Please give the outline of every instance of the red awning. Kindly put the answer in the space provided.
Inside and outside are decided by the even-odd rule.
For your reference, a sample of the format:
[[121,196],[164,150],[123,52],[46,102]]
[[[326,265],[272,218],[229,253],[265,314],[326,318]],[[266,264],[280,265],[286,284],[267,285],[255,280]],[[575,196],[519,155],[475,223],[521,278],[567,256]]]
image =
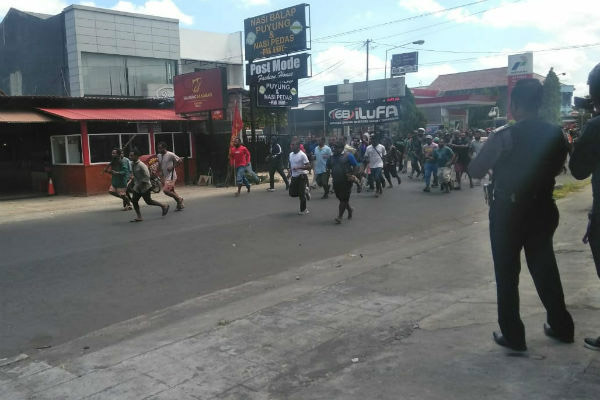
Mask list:
[[479,106],[496,105],[497,98],[493,96],[466,94],[464,95],[446,96],[427,98],[416,98],[415,101],[416,105],[421,107],[456,106]]
[[175,113],[173,109],[125,109],[121,108],[115,109],[81,109],[59,108],[38,108],[43,112],[69,120],[80,121],[182,121],[187,119],[182,117]]

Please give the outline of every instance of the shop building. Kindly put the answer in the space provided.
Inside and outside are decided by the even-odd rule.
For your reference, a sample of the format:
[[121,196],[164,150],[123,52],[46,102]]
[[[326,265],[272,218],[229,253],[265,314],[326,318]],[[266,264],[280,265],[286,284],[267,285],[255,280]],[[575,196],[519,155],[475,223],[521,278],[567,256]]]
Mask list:
[[25,95],[137,97],[173,97],[173,79],[175,75],[218,67],[227,68],[228,87],[243,88],[244,84],[242,44],[242,32],[227,34],[180,28],[178,19],[174,19],[79,5],[71,5],[55,16],[21,11],[13,8],[9,10],[0,25],[0,88],[5,94],[14,96]]
[[[506,122],[508,91],[508,67],[501,67],[488,69],[463,72],[438,76],[429,86],[412,89],[416,101],[417,107],[423,111],[430,125],[442,125],[460,129],[470,128],[472,124],[479,125],[483,123],[501,125]],[[574,86],[561,84],[561,112],[565,115],[570,114]],[[546,77],[532,72],[531,77],[543,82]],[[493,109],[497,107],[495,117],[488,116]]]
[[[146,153],[154,153],[157,141],[166,141],[169,148],[187,159],[179,176],[181,180],[193,182],[199,173],[206,174],[210,168],[216,176],[224,175],[227,165],[227,149],[235,105],[242,103],[244,80],[241,32],[226,34],[180,29],[178,20],[77,5],[71,5],[55,16],[10,9],[0,24],[0,163],[3,168],[3,192],[46,192],[48,176],[52,176],[58,193],[84,195],[106,192],[107,178],[99,172],[107,165],[112,147],[123,147],[134,134],[133,144]],[[223,109],[183,117],[173,111],[173,80],[176,75],[216,67],[226,68],[228,95]]]
[[185,157],[186,162],[178,168],[180,184],[196,177],[196,146],[192,131],[203,129],[204,122],[199,119],[185,119],[175,113],[171,105],[157,100],[143,99],[67,98],[43,97],[22,97],[0,96],[0,169],[3,183],[0,190],[4,193],[46,192],[48,177],[52,177],[58,194],[89,195],[107,192],[110,176],[102,173],[111,157],[110,153],[114,147],[124,148],[126,152],[136,147],[146,154],[154,154],[158,143],[163,141],[180,156]]
[[31,13],[10,9],[1,24],[0,37],[0,87],[7,95],[41,95],[70,96],[153,97],[161,85],[170,85],[177,72],[180,50],[178,20],[77,5],[71,5],[55,16]]

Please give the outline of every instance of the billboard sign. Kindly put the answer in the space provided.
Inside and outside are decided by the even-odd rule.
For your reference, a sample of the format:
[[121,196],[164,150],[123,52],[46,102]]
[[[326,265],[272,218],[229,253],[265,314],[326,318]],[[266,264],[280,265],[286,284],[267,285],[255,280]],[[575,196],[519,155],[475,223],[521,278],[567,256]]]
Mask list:
[[307,45],[306,3],[294,6],[243,20],[244,22],[245,58],[250,61],[262,58],[268,58],[309,49]]
[[259,84],[257,88],[257,105],[260,107],[294,107],[298,105],[298,81],[293,79],[288,80],[266,82]]
[[380,99],[394,97],[401,97],[405,96],[405,77],[399,77],[397,78],[383,79],[328,86],[324,86],[325,101],[326,103]]
[[533,77],[533,53],[529,52],[530,53],[517,54],[508,56],[507,81],[507,119],[510,120],[513,118],[511,110],[511,93],[516,84],[519,80],[531,78]]
[[342,103],[330,103],[326,104],[326,109],[327,121],[330,126],[359,125],[372,124],[399,121],[401,116],[401,104],[397,97],[390,99],[382,99],[367,101],[358,101]]
[[184,114],[223,109],[225,108],[225,102],[227,98],[227,80],[225,68],[216,68],[185,74],[174,76],[175,113]]
[[412,72],[418,72],[418,52],[411,52],[409,53],[393,54],[391,62],[391,77],[400,76]]
[[507,75],[510,76],[533,74],[533,53],[529,52],[527,53],[512,55],[508,55],[508,66]]
[[308,59],[311,54],[305,53],[250,63],[246,65],[246,80],[247,84],[260,83],[281,80],[299,79],[308,77]]

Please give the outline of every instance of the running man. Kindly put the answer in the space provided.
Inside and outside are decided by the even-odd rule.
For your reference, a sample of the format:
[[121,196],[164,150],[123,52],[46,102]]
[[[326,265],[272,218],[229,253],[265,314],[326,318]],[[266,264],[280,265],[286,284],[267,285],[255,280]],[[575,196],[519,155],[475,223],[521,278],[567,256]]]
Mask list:
[[448,147],[452,149],[456,155],[455,169],[456,177],[456,182],[455,190],[461,190],[461,183],[463,174],[466,173],[469,179],[470,185],[470,189],[474,187],[472,178],[467,170],[468,165],[470,161],[469,153],[470,145],[468,141],[464,132],[460,132]]
[[324,188],[324,193],[321,199],[327,199],[329,192],[329,173],[327,169],[327,163],[328,159],[332,156],[332,151],[330,147],[325,144],[326,140],[324,136],[319,139],[318,147],[317,145],[313,151],[314,155],[315,172],[316,178],[316,182],[318,186]]
[[366,149],[363,162],[368,165],[371,173],[370,176],[376,186],[376,190],[375,197],[379,197],[383,194],[382,187],[382,181],[383,179],[382,172],[384,164],[384,158],[387,153],[385,147],[379,143],[378,139],[374,134],[371,139],[371,143]]
[[159,163],[159,173],[161,174],[163,182],[163,193],[175,200],[177,204],[176,211],[179,211],[183,210],[184,206],[183,198],[175,192],[175,187],[177,179],[176,166],[182,163],[184,160],[172,152],[168,151],[166,143],[160,142],[158,145],[158,153],[157,155]]
[[416,178],[418,179],[422,171],[420,167],[420,161],[422,157],[422,144],[416,133],[413,133],[408,140],[408,153],[411,163],[411,172],[409,178],[413,179],[413,175],[416,171]]
[[123,157],[121,148],[116,148],[111,151],[112,160],[109,165],[105,168],[103,172],[110,172],[112,176],[111,179],[111,184],[109,188],[109,194],[121,199],[123,203],[123,211],[131,210],[131,203],[127,195],[127,191],[128,181],[131,173],[130,168],[129,160]]
[[422,147],[423,151],[422,152],[424,159],[424,175],[426,186],[423,190],[425,192],[430,192],[430,184],[432,175],[437,175],[437,168],[435,160],[435,151],[438,147],[437,144],[433,143],[433,139],[431,135],[425,136],[426,144]]
[[300,150],[300,144],[298,140],[294,139],[291,144],[292,151],[289,156],[290,171],[291,179],[289,193],[290,197],[299,197],[300,203],[300,208],[299,215],[305,215],[310,213],[306,206],[307,200],[311,200],[309,196],[307,196],[308,178],[308,173],[311,168],[310,162],[306,154]]
[[133,194],[132,203],[137,217],[129,222],[141,222],[143,219],[140,211],[139,202],[140,198],[143,198],[146,204],[161,207],[162,211],[162,216],[164,216],[168,213],[170,206],[161,203],[152,199],[151,196],[151,192],[150,173],[147,166],[142,162],[138,160],[141,153],[137,148],[130,152],[130,160],[132,161],[133,171],[133,180],[134,184],[132,190]]
[[[475,159],[482,149],[484,144],[481,140],[482,135],[485,134],[485,131],[479,128],[474,134],[473,140],[471,141],[469,149],[469,154],[470,160]],[[481,185],[481,179],[473,179],[474,185],[479,186]]]
[[245,146],[241,145],[241,140],[238,138],[234,138],[234,143],[230,150],[229,156],[231,165],[234,167],[236,174],[237,191],[235,195],[237,198],[240,194],[242,185],[245,185],[249,194],[251,186],[245,175],[247,172],[255,177],[256,180],[260,180],[251,167],[251,162],[250,164],[251,156],[249,151]]
[[348,219],[352,219],[353,214],[353,210],[349,202],[353,183],[356,179],[354,174],[358,164],[351,151],[345,151],[344,140],[341,139],[333,145],[333,156],[327,160],[327,170],[331,172],[334,192],[339,201],[339,210],[338,215],[335,219],[336,224],[341,224],[344,213],[347,209],[348,215]]
[[438,172],[438,177],[440,185],[440,189],[445,192],[449,194],[451,187],[451,167],[452,163],[456,160],[456,156],[449,146],[445,145],[445,139],[440,139],[438,148],[434,152],[434,156]]
[[289,190],[289,183],[283,169],[282,150],[281,146],[277,143],[277,139],[273,137],[269,158],[268,156],[270,167],[269,169],[270,187],[266,190],[273,193],[274,189],[274,180],[275,172],[278,172],[282,178],[286,186],[286,190]]
[[391,142],[392,141],[388,141],[386,148],[386,155],[384,158],[384,170],[383,168],[385,178],[389,184],[389,188],[393,187],[391,180],[391,177],[395,177],[399,186],[401,183],[401,179],[397,172],[397,166],[400,162],[401,165],[401,154]]

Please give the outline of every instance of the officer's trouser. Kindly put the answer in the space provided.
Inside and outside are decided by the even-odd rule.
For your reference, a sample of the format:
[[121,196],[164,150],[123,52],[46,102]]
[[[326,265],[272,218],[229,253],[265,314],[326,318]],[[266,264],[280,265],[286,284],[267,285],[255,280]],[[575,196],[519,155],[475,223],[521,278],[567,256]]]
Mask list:
[[502,333],[510,344],[516,346],[525,345],[525,330],[519,314],[519,294],[518,289],[520,268],[520,252],[524,247],[527,264],[540,298],[547,311],[547,322],[560,337],[572,340],[574,333],[573,319],[566,309],[562,286],[553,248],[553,235],[558,225],[559,217],[558,209],[552,200],[532,201],[528,204],[514,203],[509,199],[495,199],[491,204],[489,215],[490,219],[490,232],[497,287],[498,321]]
[[600,278],[600,212],[594,212],[591,216],[591,224],[589,234],[589,242],[592,253],[599,278]]

